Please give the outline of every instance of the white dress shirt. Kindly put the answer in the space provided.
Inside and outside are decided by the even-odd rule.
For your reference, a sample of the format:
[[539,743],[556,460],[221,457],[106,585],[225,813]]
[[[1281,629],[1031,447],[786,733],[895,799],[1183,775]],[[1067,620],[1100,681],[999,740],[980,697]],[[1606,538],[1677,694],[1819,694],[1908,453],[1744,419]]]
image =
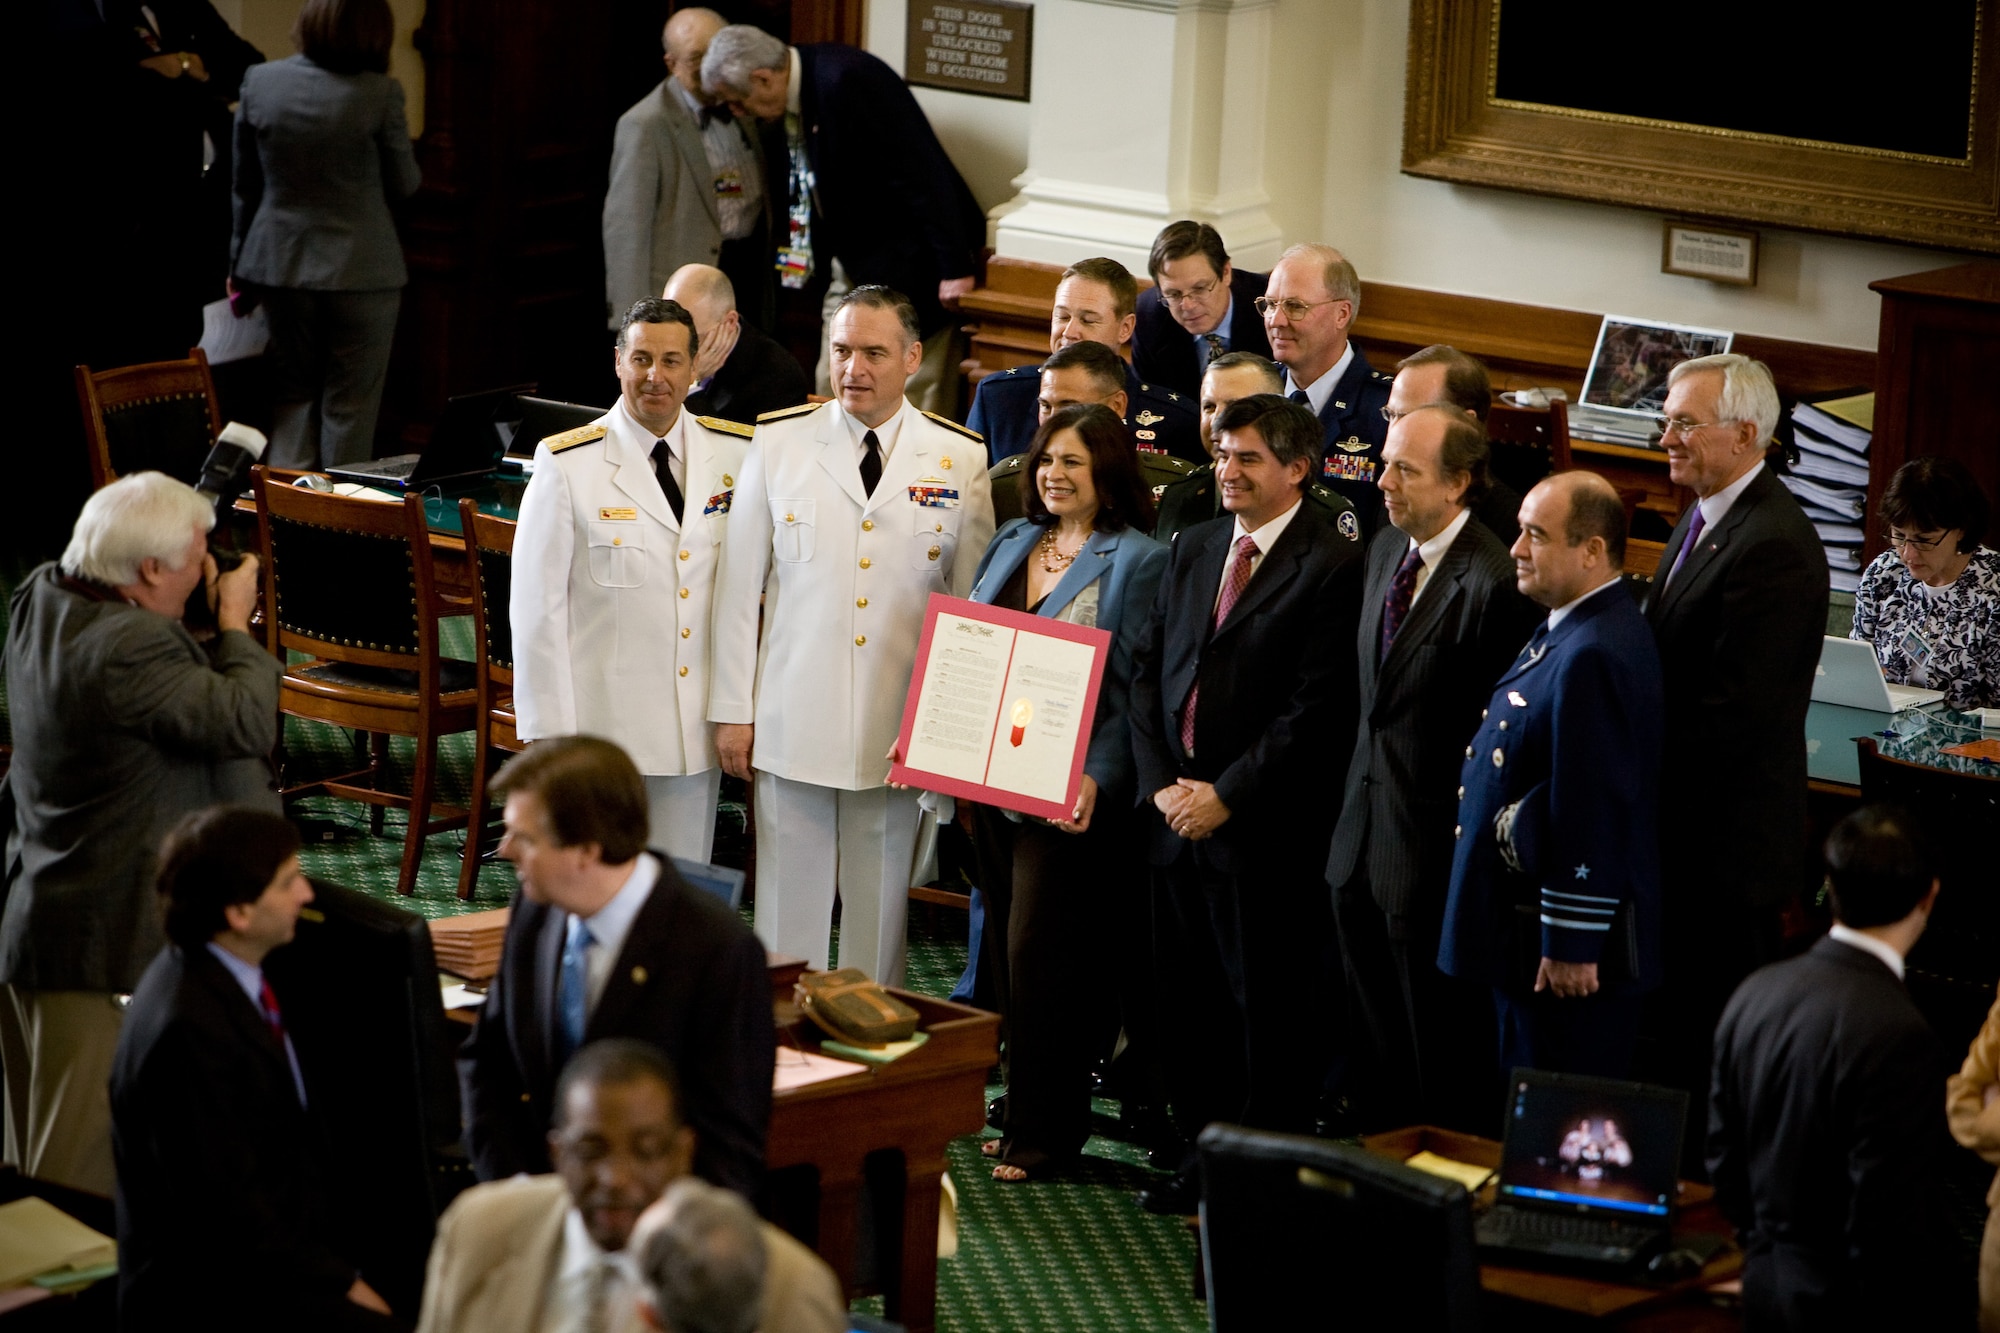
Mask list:
[[1299,511],[1301,497],[1284,513],[1262,525],[1253,532],[1246,532],[1240,516],[1236,518],[1228,551],[1225,555],[1222,577],[1217,586],[1216,605],[1219,605],[1223,587],[1227,585],[1237,542],[1247,534],[1256,546],[1251,559],[1251,574],[1253,578],[1265,557]]
[[644,1333],[645,1326],[636,1305],[643,1292],[634,1263],[627,1252],[606,1253],[591,1239],[579,1211],[572,1205],[565,1218],[561,1249],[554,1281],[550,1282],[537,1325],[538,1333]]
[[1704,532],[1711,530],[1724,519],[1742,493],[1766,465],[1760,460],[1740,478],[1698,502],[1704,521]]
[[1886,942],[1836,921],[1829,930],[1828,937],[1841,943],[1874,955],[1893,971],[1900,981],[1905,977],[1905,964],[1903,956]]
[[908,398],[900,400],[897,411],[879,426],[869,427],[850,414],[836,402],[834,407],[848,426],[853,444],[854,455],[857,465],[866,457],[865,434],[872,429],[876,435],[882,463],[886,466],[899,436],[903,422],[912,410]]
[[1307,394],[1310,408],[1316,416],[1322,414],[1335,387],[1346,372],[1355,355],[1354,344],[1350,341],[1340,357],[1331,368],[1310,384],[1301,386],[1296,382],[1288,368],[1285,375],[1284,392],[1287,397],[1294,391],[1303,388]]
[[1421,597],[1429,581],[1431,572],[1456,540],[1471,516],[1469,510],[1461,510],[1457,517],[1441,531],[1423,543],[1412,542],[1412,546],[1418,551],[1420,560],[1411,600],[1412,608]]
[[593,1011],[601,997],[635,919],[649,897],[660,875],[660,863],[649,853],[641,852],[627,881],[612,898],[594,914],[581,920],[588,926],[595,943],[586,956],[586,986],[587,1012]]

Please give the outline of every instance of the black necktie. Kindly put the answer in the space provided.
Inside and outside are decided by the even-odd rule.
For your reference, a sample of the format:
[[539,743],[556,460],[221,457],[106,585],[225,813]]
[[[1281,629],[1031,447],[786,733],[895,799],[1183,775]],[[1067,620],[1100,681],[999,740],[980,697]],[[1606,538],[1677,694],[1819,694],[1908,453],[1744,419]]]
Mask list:
[[871,497],[880,480],[882,472],[882,462],[879,439],[872,429],[864,433],[863,442],[865,452],[860,464],[860,475],[865,494]]
[[705,129],[711,124],[719,121],[731,121],[733,114],[727,105],[720,104],[702,106],[698,114],[698,120],[700,128]]
[[677,522],[682,521],[684,501],[682,490],[672,475],[670,448],[663,439],[657,442],[651,456],[655,474]]
[[1310,410],[1310,399],[1306,391],[1302,389],[1296,389],[1287,396],[1290,402],[1303,406]]

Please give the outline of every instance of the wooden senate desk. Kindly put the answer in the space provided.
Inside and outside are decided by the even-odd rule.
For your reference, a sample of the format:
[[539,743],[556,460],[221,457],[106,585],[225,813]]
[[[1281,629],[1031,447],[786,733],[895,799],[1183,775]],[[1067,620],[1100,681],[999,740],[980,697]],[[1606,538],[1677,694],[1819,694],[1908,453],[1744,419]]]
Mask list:
[[1809,705],[1806,723],[1809,790],[1820,795],[1859,801],[1861,794],[1857,740],[1872,738],[1883,756],[1932,768],[2000,779],[2000,766],[1965,757],[1940,753],[1942,748],[1994,736],[1996,732],[1982,732],[1978,719],[1937,704],[1892,714],[1815,702]]
[[[1645,1285],[1486,1263],[1480,1266],[1480,1287],[1492,1298],[1550,1308],[1632,1333],[1674,1330],[1695,1333],[1741,1329],[1740,1315],[1716,1305],[1709,1289],[1734,1281],[1741,1270],[1742,1253],[1731,1243],[1716,1250],[1702,1271],[1683,1281],[1661,1285]],[[1426,1125],[1365,1136],[1361,1145],[1371,1153],[1401,1162],[1425,1149],[1450,1159],[1490,1168],[1498,1168],[1502,1146],[1495,1141]],[[1679,1215],[1674,1226],[1675,1240],[1705,1241],[1705,1247],[1732,1236],[1732,1229],[1715,1204],[1711,1187],[1683,1180]],[[1490,1181],[1474,1197],[1475,1213],[1492,1206],[1497,1185]],[[1506,1326],[1535,1326],[1537,1319],[1505,1320]]]

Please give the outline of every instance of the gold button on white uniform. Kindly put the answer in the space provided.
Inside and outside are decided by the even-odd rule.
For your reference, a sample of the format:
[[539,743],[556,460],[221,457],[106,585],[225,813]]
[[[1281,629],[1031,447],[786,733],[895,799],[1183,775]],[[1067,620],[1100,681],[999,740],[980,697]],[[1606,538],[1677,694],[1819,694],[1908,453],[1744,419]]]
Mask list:
[[856,604],[858,608],[866,608],[869,603],[866,597],[857,598]]
[[614,547],[622,546],[622,538],[614,537],[613,542]]
[[941,548],[933,545],[928,552],[928,559],[932,561],[939,560],[941,553]]
[[862,525],[863,531],[872,531],[874,527],[872,520],[864,519]]
[[690,552],[684,549],[679,552],[678,557],[680,560],[685,561],[690,558]]
[[683,639],[687,639],[691,637],[692,629],[684,627],[680,632]]
[[678,674],[682,677],[687,677],[689,673],[689,669],[686,665],[679,668]]
[[941,533],[943,530],[942,524],[939,523],[934,526],[934,531]]
[[857,646],[864,646],[866,642],[866,635],[858,635],[854,641]]
[[690,595],[690,590],[684,587],[679,590],[679,597],[686,600]]
[[867,569],[871,567],[872,562],[868,557],[862,557],[859,562],[859,567],[863,569]]
[[785,516],[785,521],[788,523],[795,521],[793,514],[788,512]]

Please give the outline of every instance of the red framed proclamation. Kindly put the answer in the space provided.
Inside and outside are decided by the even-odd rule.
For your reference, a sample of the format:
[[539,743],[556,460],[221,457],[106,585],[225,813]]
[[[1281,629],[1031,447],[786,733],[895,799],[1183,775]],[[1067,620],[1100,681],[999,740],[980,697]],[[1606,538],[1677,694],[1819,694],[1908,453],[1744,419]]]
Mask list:
[[891,767],[889,780],[1043,818],[1067,820],[1075,809],[1111,635],[1106,631],[933,593],[929,600],[897,746],[902,759]]

